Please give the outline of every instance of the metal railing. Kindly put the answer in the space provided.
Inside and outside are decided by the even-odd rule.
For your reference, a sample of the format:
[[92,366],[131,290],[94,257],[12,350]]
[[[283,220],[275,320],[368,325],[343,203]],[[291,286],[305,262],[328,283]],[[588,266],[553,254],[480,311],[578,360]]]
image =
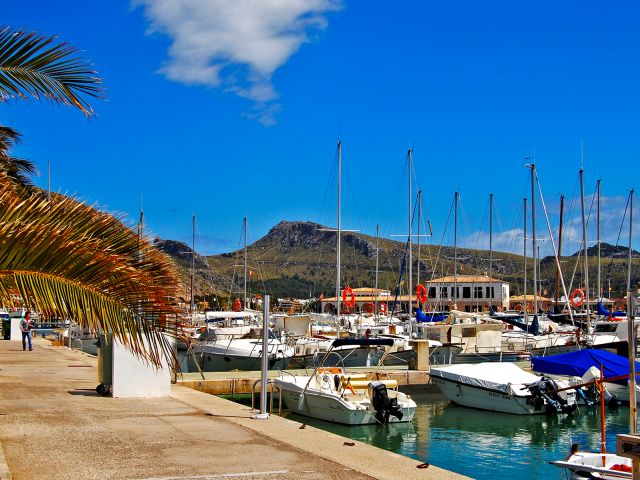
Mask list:
[[[267,388],[271,387],[270,388],[270,394],[269,408],[269,412],[273,412],[273,399],[276,389],[278,393],[278,414],[281,415],[282,411],[282,396],[281,389],[273,379],[269,379],[267,382]],[[256,389],[257,385],[261,383],[263,379],[258,379],[252,384],[251,397],[251,409],[255,411],[255,397]]]

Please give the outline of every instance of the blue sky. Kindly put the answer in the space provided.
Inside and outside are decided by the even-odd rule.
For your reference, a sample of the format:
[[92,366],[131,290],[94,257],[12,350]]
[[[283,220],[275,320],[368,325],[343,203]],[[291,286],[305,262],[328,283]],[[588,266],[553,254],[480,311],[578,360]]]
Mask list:
[[[633,1],[608,2],[416,1],[279,0],[275,1],[155,0],[93,2],[70,0],[61,4],[26,0],[4,4],[4,24],[58,36],[82,50],[103,77],[108,99],[91,102],[99,115],[89,121],[77,111],[34,101],[0,104],[1,123],[15,128],[25,136],[16,154],[35,161],[43,173],[36,183],[46,188],[46,160],[52,161],[52,189],[80,197],[109,211],[124,214],[135,224],[142,200],[148,233],[169,239],[190,240],[191,214],[197,215],[197,249],[202,253],[226,252],[237,248],[243,215],[249,217],[249,241],[256,240],[282,219],[334,223],[335,142],[343,141],[343,225],[372,235],[378,223],[384,236],[406,232],[406,150],[414,147],[415,189],[423,189],[423,204],[434,231],[433,244],[442,239],[454,190],[461,193],[460,243],[467,247],[486,246],[488,194],[495,193],[497,249],[521,251],[517,243],[523,197],[530,195],[524,157],[535,154],[544,195],[556,226],[559,193],[572,198],[574,220],[568,238],[579,237],[576,181],[584,144],[585,192],[592,195],[597,177],[602,179],[604,239],[615,243],[628,190],[637,186],[639,107],[638,91],[640,31],[636,25],[640,7]],[[539,237],[547,234],[541,209],[537,215]],[[444,243],[452,243],[450,225]],[[575,251],[577,244],[563,247]]]

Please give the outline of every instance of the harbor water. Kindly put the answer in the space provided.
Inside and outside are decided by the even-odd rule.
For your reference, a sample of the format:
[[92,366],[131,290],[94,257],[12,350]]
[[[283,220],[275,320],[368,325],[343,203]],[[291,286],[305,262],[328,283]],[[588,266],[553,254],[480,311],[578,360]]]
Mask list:
[[[568,454],[572,443],[578,443],[583,450],[600,451],[600,416],[598,407],[589,408],[583,407],[572,416],[544,415],[529,416],[504,414],[471,409],[455,405],[438,394],[412,395],[418,406],[413,422],[381,426],[349,427],[286,413],[284,415],[297,421],[366,443],[480,480],[545,479],[566,479],[569,475],[563,470],[548,463],[565,458]],[[605,417],[608,451],[615,451],[616,434],[629,432],[629,407],[622,406],[617,409],[607,409]]]

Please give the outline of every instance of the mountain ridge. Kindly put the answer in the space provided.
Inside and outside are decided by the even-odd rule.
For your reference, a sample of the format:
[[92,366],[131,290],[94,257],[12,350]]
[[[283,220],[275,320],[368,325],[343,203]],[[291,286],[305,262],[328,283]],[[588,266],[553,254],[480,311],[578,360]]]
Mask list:
[[[248,291],[252,294],[268,293],[274,296],[303,298],[317,297],[321,294],[332,296],[335,292],[336,244],[336,232],[314,222],[283,220],[271,228],[264,236],[247,246],[250,273]],[[242,295],[243,279],[243,250],[203,257],[196,254],[196,295],[226,299]],[[342,285],[373,287],[375,280],[376,238],[361,233],[342,232]],[[396,290],[406,242],[379,238],[379,288]],[[420,281],[453,274],[454,247],[421,245]],[[491,275],[511,284],[511,295],[521,294],[523,288],[524,256],[494,250]],[[612,297],[626,289],[626,249],[601,242],[606,261],[602,261],[603,283],[611,279]],[[458,274],[489,274],[488,250],[458,248]],[[156,239],[156,246],[172,257],[178,266],[183,285],[189,285],[189,273],[192,251],[185,243]],[[546,296],[552,296],[555,283],[555,258],[546,257],[540,261],[541,293]],[[567,277],[578,261],[577,271],[583,267],[577,252],[569,256],[562,256]],[[588,249],[590,279],[594,279],[597,272],[597,245]],[[633,251],[632,284],[637,284],[640,253]],[[530,258],[527,270],[529,291],[533,274]],[[414,258],[414,276],[418,271],[418,260]],[[569,289],[570,279],[565,279]]]

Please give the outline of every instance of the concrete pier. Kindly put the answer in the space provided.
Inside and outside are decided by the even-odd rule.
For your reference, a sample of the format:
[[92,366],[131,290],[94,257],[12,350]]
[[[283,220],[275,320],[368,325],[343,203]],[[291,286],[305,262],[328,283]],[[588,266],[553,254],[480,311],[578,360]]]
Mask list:
[[274,416],[267,420],[253,420],[250,408],[176,384],[169,398],[124,399],[99,396],[94,390],[97,383],[97,359],[80,352],[52,346],[46,340],[36,339],[33,352],[23,352],[19,342],[0,340],[0,480],[100,479],[173,480],[233,478],[242,480],[265,479],[405,479],[460,479],[467,478],[432,466],[422,469],[417,468],[420,462],[308,426],[302,430],[300,423]]

